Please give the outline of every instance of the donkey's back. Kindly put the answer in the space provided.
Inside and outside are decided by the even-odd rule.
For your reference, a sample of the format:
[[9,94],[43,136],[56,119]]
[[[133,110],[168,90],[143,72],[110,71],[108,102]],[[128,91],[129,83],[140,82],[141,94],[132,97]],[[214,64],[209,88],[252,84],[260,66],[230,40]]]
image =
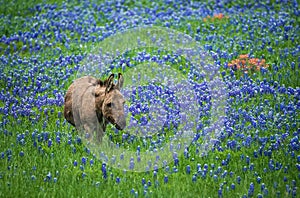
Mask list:
[[[87,109],[87,107],[82,107],[82,104],[83,100],[87,100],[88,98],[87,94],[93,94],[94,91],[96,87],[99,82],[99,80],[93,77],[89,76],[85,76],[75,80],[70,86],[66,94],[64,99],[65,101],[64,112],[64,116],[68,122],[74,126],[79,125],[80,119],[79,113],[85,110],[86,108],[86,112],[87,112],[93,109]],[[77,118],[78,116],[78,119],[76,119],[76,124],[74,118],[74,117]],[[85,109],[80,109],[83,108]]]

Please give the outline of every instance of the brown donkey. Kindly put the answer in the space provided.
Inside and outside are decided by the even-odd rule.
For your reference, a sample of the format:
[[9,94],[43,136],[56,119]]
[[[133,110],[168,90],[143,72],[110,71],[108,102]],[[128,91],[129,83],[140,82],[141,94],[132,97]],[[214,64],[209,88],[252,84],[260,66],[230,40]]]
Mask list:
[[108,123],[112,123],[117,129],[122,130],[126,127],[126,121],[124,113],[124,105],[125,101],[123,96],[120,91],[123,85],[124,80],[122,74],[118,73],[118,80],[117,84],[113,84],[114,74],[111,74],[108,79],[102,81],[90,76],[85,76],[75,80],[70,86],[65,96],[64,112],[64,116],[68,122],[74,126],[79,130],[85,132],[85,138],[89,141],[94,140],[102,142],[101,141]]

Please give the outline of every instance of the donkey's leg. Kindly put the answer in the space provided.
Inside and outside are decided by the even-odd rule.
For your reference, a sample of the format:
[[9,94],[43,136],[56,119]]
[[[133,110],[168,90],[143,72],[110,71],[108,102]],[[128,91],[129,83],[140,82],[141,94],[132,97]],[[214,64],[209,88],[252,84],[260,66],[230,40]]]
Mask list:
[[83,125],[84,129],[84,138],[91,143],[91,142],[96,143],[101,143],[103,135],[103,132],[101,132],[101,128],[99,124],[100,123],[92,123],[88,122],[90,123],[86,123]]
[[103,131],[102,126],[98,121],[95,104],[95,93],[94,95],[95,87],[91,86],[87,88],[86,89],[81,98],[81,107],[79,112],[80,116],[80,120],[83,125],[85,132],[87,136],[86,139],[97,143],[101,142],[102,138]]
[[83,126],[83,131],[84,135],[83,133],[84,136],[83,136],[85,140],[90,141],[88,142],[94,141],[94,132],[93,127],[90,126],[89,123],[85,123]]

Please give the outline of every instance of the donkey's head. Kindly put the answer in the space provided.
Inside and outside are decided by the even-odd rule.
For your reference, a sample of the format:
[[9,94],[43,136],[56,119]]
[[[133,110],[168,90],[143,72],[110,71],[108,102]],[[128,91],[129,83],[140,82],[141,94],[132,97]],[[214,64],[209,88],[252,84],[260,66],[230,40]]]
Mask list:
[[98,103],[96,98],[96,107],[97,111],[101,111],[102,116],[106,119],[105,120],[111,123],[119,130],[123,130],[126,126],[126,121],[124,111],[124,106],[125,100],[123,96],[120,91],[123,85],[124,80],[122,74],[118,73],[118,80],[117,85],[113,83],[114,78],[114,74],[111,74],[108,79],[107,78],[104,82],[100,81],[100,87],[106,91],[100,91],[103,93],[98,95],[96,90],[96,97],[100,97],[98,101],[102,101]]

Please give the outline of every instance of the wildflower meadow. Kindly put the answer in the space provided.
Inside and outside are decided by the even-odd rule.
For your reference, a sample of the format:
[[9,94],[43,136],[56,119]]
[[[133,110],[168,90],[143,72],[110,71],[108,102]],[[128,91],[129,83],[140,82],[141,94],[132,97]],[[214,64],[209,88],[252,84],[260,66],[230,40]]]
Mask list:
[[[26,0],[0,0],[0,197],[296,197],[300,197],[300,28],[300,14],[299,1],[293,0],[243,1],[239,0],[197,1],[173,0],[153,1],[113,0],[109,1],[91,0],[62,1]],[[124,107],[126,126],[124,130],[118,130],[113,124],[108,124],[102,142],[95,144],[86,141],[83,134],[64,119],[64,97],[69,87],[75,79],[88,75],[104,80],[112,73],[123,73],[124,83],[121,92],[125,99]]]

